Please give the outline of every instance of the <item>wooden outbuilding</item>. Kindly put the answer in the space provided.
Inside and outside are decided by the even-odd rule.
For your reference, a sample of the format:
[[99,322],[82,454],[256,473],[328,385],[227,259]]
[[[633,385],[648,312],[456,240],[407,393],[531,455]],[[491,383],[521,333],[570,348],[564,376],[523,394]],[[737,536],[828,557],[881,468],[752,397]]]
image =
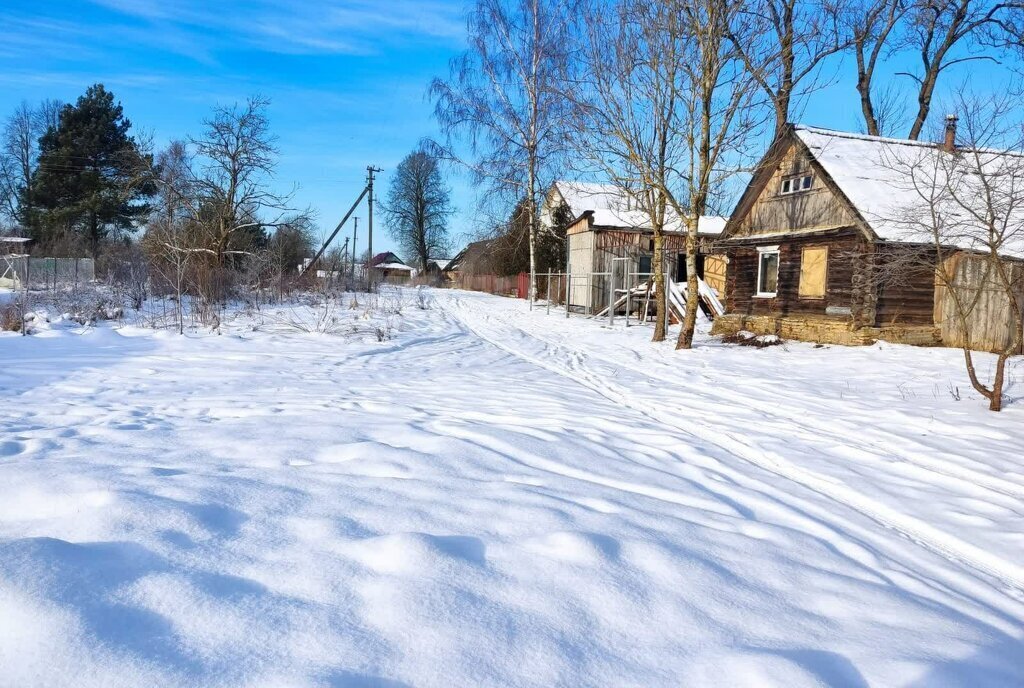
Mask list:
[[416,269],[407,264],[398,256],[392,252],[383,252],[374,256],[369,263],[370,269],[374,271],[376,280],[383,282],[395,284],[409,284],[416,273]]
[[[958,289],[992,292],[971,316],[986,321],[972,336],[975,348],[998,350],[1012,341],[1008,300],[983,279],[980,268],[982,247],[963,240],[945,247],[935,240],[919,216],[921,189],[915,189],[906,160],[920,161],[922,168],[942,169],[942,157],[962,154],[955,147],[955,120],[950,119],[945,143],[931,143],[867,136],[794,125],[768,149],[716,244],[727,259],[724,298],[727,315],[716,319],[713,332],[726,334],[742,330],[826,343],[865,344],[880,340],[926,345],[958,345],[963,338],[952,318],[945,288],[937,288],[937,261],[958,261]],[[1005,261],[1019,280],[1021,270],[1014,244],[1007,243]]]
[[[587,312],[596,311],[607,306],[610,275],[616,264],[615,287],[623,288],[647,281],[652,273],[653,247],[653,232],[646,214],[637,208],[632,200],[613,185],[579,182],[559,181],[552,186],[541,214],[541,221],[550,214],[550,209],[559,204],[567,205],[573,219],[567,230],[568,254],[568,270],[571,282],[569,298],[571,307]],[[698,258],[698,276],[717,292],[724,291],[725,257],[713,253],[713,245],[726,222],[725,218],[709,216],[701,218],[698,225],[701,249]],[[683,222],[673,214],[668,215],[664,232],[664,267],[668,276],[679,283],[686,280],[685,248],[686,234]]]

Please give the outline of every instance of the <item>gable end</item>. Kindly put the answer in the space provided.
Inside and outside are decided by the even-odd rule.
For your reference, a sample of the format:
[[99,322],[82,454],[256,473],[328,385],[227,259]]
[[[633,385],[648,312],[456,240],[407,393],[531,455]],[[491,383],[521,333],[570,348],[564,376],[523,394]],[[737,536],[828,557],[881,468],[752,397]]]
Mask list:
[[[723,233],[723,239],[736,239],[760,236],[780,236],[852,227],[858,229],[871,241],[876,238],[869,225],[815,157],[813,152],[803,143],[790,125],[785,134],[772,145],[758,166],[748,186],[737,205]],[[811,181],[810,189],[801,188],[809,174]],[[798,190],[789,193],[790,187]]]

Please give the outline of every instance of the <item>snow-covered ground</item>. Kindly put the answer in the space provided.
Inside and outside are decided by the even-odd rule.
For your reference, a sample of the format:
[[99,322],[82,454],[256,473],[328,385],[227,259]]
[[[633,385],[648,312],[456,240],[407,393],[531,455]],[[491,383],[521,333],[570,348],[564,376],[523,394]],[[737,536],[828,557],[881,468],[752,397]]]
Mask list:
[[[252,330],[241,317],[216,334],[181,335],[132,327],[51,327],[32,337],[0,335],[0,686],[1024,686],[1024,400],[993,415],[968,387],[958,351],[883,345],[854,349],[793,344],[763,349],[722,345],[703,335],[690,353],[649,343],[650,330],[526,310],[525,302],[462,292],[438,292],[432,309],[404,308],[393,340],[299,332],[294,326]],[[1010,397],[1024,397],[1024,364],[1013,365]]]

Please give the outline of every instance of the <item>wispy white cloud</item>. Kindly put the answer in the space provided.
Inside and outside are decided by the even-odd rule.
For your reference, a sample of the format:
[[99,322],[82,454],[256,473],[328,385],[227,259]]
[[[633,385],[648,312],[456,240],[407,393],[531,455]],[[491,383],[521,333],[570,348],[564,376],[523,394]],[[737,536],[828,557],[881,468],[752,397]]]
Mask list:
[[201,0],[91,0],[94,4],[146,24],[157,32],[154,38],[165,42],[187,47],[182,53],[201,45],[206,51],[214,52],[239,47],[291,54],[366,54],[376,52],[397,41],[430,41],[454,43],[460,40],[464,30],[461,0],[393,0],[387,3],[370,0],[327,0],[323,2],[283,2],[271,0],[208,2]]

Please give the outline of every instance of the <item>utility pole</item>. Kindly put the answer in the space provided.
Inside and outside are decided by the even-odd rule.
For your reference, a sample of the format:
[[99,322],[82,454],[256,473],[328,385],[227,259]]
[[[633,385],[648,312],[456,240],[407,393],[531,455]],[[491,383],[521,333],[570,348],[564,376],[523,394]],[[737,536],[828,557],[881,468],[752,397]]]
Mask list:
[[352,260],[350,268],[350,275],[352,280],[354,280],[355,272],[356,249],[357,243],[358,221],[360,217],[356,216],[354,218],[354,226],[352,238]]
[[346,237],[343,248],[341,265],[338,266],[338,270],[331,269],[331,274],[329,279],[335,283],[333,284],[343,283],[343,279],[339,279],[338,275],[343,277],[345,271],[344,264],[346,258],[350,258],[349,253],[349,239]]
[[[373,260],[373,212],[374,196],[373,192],[374,174],[383,170],[372,165],[367,167],[368,177],[367,185],[368,191],[368,249],[369,261]],[[367,278],[368,290],[372,290],[373,274],[372,267],[368,266],[368,274]]]

